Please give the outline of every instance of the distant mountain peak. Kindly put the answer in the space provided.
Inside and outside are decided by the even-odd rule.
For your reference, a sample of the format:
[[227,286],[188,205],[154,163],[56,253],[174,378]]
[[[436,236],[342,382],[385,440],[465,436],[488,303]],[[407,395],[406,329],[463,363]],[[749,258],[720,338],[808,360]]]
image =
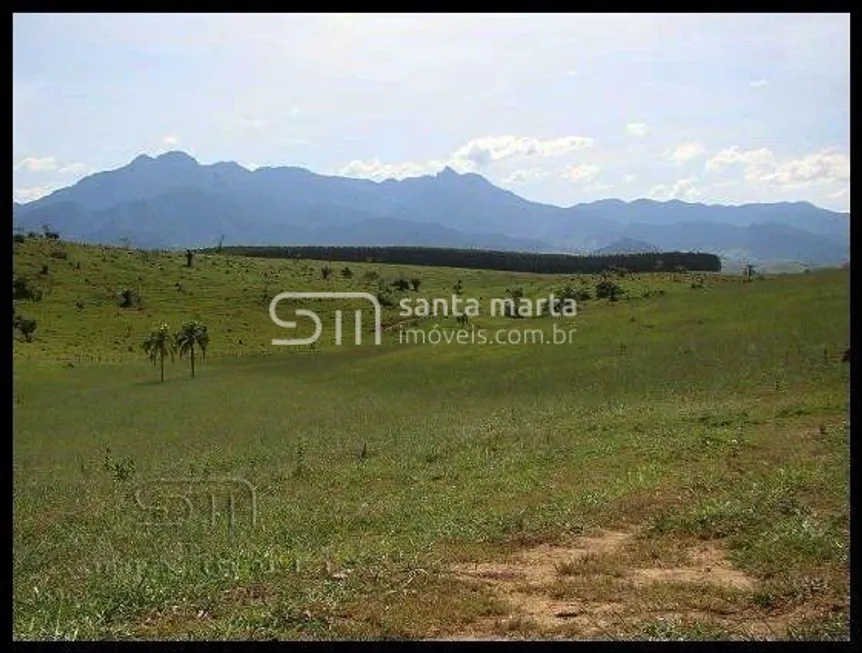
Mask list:
[[154,161],[153,157],[142,153],[136,157],[131,161],[129,165],[132,166],[148,163]]
[[198,165],[198,161],[188,154],[181,151],[170,151],[162,154],[157,157],[156,160],[164,162],[190,164]]
[[646,253],[652,253],[662,251],[657,247],[649,243],[628,237],[623,237],[606,246],[599,249],[595,250],[594,254],[623,254]]

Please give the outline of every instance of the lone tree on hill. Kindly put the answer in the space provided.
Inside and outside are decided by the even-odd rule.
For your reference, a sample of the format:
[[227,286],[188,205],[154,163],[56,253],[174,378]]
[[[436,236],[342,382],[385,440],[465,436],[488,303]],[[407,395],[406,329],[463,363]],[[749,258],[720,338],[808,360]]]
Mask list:
[[173,360],[175,353],[175,346],[173,338],[170,333],[168,325],[163,323],[159,328],[151,332],[145,339],[142,346],[149,359],[150,359],[154,366],[158,358],[160,364],[161,382],[164,382],[164,360],[167,355]]
[[198,321],[192,321],[184,324],[178,334],[176,334],[175,343],[180,357],[189,356],[191,368],[191,375],[193,379],[195,375],[195,352],[196,348],[200,348],[202,356],[205,361],[205,355],[206,349],[209,343],[209,337],[206,325]]
[[[26,342],[30,343],[31,342],[37,326],[36,320],[27,318],[17,314],[13,314],[13,328],[18,330],[24,338]],[[14,310],[14,304],[13,306],[13,312]]]

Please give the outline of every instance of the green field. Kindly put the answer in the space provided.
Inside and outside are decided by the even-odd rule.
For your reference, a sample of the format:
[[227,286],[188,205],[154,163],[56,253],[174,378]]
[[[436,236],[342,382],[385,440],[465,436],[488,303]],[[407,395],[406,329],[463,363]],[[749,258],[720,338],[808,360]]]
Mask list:
[[[849,342],[849,269],[759,277],[747,283],[738,275],[674,273],[618,276],[623,299],[583,301],[575,318],[474,317],[468,329],[577,329],[568,344],[405,344],[398,339],[399,307],[385,309],[383,344],[333,345],[330,325],[315,347],[274,347],[271,339],[294,336],[272,323],[267,312],[271,296],[287,290],[376,291],[380,278],[420,278],[418,291],[393,292],[394,298],[450,297],[459,279],[465,296],[489,300],[518,285],[529,298],[543,297],[567,284],[593,292],[600,278],[332,262],[328,280],[321,273],[323,262],[198,255],[189,269],[182,254],[77,245],[38,238],[15,244],[13,271],[43,291],[42,300],[15,300],[16,313],[38,321],[32,343],[13,331],[13,637],[17,639],[391,639],[461,638],[658,639],[847,639],[849,635],[849,365],[841,360]],[[212,340],[192,379],[187,359],[166,363],[165,382],[140,349],[146,335],[164,321],[173,329],[194,318],[207,324]],[[458,326],[452,316],[414,320],[413,329],[450,331]],[[236,489],[233,520],[226,502],[207,512],[208,491],[223,502],[227,487]],[[120,309],[116,293],[133,289],[141,303]],[[194,505],[166,495],[167,479]],[[333,306],[319,303],[324,324],[331,325]]]

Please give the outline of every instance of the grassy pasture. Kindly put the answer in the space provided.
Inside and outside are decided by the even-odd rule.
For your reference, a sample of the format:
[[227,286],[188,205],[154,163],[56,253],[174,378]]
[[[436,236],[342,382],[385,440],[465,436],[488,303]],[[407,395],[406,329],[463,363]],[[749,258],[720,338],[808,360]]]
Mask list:
[[[334,274],[323,280],[320,262],[199,255],[189,269],[182,254],[84,246],[38,239],[15,245],[14,270],[45,291],[41,301],[14,301],[17,312],[38,321],[30,344],[13,334],[13,636],[18,639],[178,638],[268,639],[488,637],[686,639],[847,639],[849,632],[849,368],[840,359],[849,342],[849,271],[835,270],[743,280],[737,275],[675,273],[625,276],[615,280],[628,292],[622,301],[587,300],[566,324],[578,330],[570,344],[402,344],[393,328],[385,332],[383,345],[333,345],[330,326],[315,348],[272,347],[271,340],[287,335],[267,315],[269,297],[285,290],[376,290],[376,275],[422,279],[419,289],[395,297],[450,297],[459,278],[466,298],[502,297],[514,285],[539,298],[567,284],[594,290],[599,278],[329,262]],[[512,607],[492,586],[467,582],[451,573],[452,565],[497,560],[539,546],[563,546],[606,530],[633,534],[625,547],[561,565],[551,586],[516,590],[577,603],[595,627],[562,618],[543,621]],[[224,489],[227,479],[242,479],[254,488],[254,498],[239,493],[232,522],[221,504],[214,524],[202,508],[177,525],[157,524],[134,494],[147,480],[191,478]],[[193,380],[186,362],[167,363],[165,383],[139,350],[144,335],[163,321],[175,328],[190,318],[206,322],[213,341]],[[634,585],[630,569],[681,566],[689,548],[708,545],[724,552],[728,564],[752,581],[744,588],[690,581]],[[557,318],[510,319],[484,315],[470,320],[473,328],[551,328]],[[455,329],[454,317],[418,319],[417,328]],[[141,297],[140,306],[119,308],[115,294],[130,287]],[[397,306],[384,310],[384,325],[401,321]],[[319,303],[319,312],[328,326],[335,308]]]

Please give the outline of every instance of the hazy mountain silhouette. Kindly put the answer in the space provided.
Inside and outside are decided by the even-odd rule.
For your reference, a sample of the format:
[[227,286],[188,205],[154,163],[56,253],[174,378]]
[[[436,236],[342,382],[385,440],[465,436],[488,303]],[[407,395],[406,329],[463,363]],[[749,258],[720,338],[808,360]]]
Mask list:
[[620,254],[639,253],[660,252],[660,248],[645,242],[626,237],[624,237],[604,247],[595,250],[594,254]]
[[849,215],[825,210],[804,202],[728,206],[642,199],[629,202],[613,199],[561,207],[528,201],[474,173],[460,174],[447,167],[435,175],[382,182],[317,174],[299,167],[265,167],[250,171],[231,161],[202,165],[184,152],[170,152],[154,158],[143,154],[119,169],[94,174],[34,202],[13,205],[13,224],[23,230],[38,230],[47,223],[65,238],[87,242],[117,243],[126,238],[138,247],[197,247],[214,245],[223,235],[225,244],[418,245],[530,251],[596,251],[628,238],[664,250],[675,249],[710,252],[733,259],[798,261],[810,265],[837,265],[849,259]]

